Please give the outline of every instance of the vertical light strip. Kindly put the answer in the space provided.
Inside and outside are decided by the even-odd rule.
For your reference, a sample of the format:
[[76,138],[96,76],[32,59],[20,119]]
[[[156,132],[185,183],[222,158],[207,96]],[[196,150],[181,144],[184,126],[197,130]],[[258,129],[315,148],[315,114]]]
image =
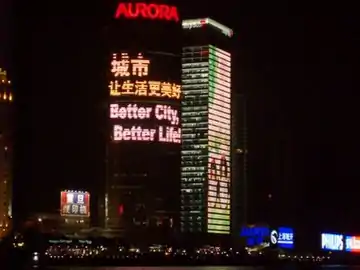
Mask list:
[[231,222],[230,214],[231,206],[230,202],[231,170],[231,57],[230,53],[224,51],[210,45],[209,56],[209,86],[208,109],[209,124],[208,139],[208,202],[207,231],[210,233],[229,234]]

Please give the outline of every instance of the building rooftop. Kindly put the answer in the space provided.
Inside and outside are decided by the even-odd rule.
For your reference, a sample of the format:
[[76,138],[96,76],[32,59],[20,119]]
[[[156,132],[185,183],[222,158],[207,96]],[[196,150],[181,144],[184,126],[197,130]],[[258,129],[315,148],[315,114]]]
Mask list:
[[233,35],[233,30],[230,28],[210,18],[199,18],[197,19],[192,19],[184,20],[182,21],[182,25],[183,29],[201,28],[202,27],[206,25],[207,25],[211,26],[220,31],[225,35],[229,37],[232,37]]

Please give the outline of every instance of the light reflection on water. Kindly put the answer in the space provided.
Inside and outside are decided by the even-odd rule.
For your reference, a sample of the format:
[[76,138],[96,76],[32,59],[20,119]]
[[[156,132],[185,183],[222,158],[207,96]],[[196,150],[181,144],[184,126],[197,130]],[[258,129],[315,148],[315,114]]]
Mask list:
[[256,267],[241,267],[243,266],[236,267],[230,266],[232,267],[222,266],[211,266],[203,267],[205,266],[195,267],[137,267],[67,267],[51,268],[57,270],[316,270],[360,270],[360,266],[346,266],[340,265],[309,267],[300,266],[292,265],[286,265],[288,266]]

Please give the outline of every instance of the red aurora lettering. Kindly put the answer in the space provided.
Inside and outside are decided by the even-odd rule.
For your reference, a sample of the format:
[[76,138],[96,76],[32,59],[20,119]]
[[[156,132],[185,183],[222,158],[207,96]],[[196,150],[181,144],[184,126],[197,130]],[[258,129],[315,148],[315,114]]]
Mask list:
[[161,5],[154,4],[138,3],[119,3],[115,15],[116,19],[123,17],[127,18],[132,19],[140,17],[148,19],[161,19],[170,21],[174,21],[178,22],[179,20],[178,10],[175,6]]

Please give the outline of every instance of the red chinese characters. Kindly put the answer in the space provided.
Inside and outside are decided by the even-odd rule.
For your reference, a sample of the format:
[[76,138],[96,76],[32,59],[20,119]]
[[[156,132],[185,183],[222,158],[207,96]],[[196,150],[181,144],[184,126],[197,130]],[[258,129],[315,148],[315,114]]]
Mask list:
[[141,17],[141,18],[157,20],[165,20],[179,22],[179,16],[177,8],[175,6],[161,5],[156,4],[138,3],[119,3],[115,14],[115,18],[118,19],[124,17],[129,19],[133,19]]

